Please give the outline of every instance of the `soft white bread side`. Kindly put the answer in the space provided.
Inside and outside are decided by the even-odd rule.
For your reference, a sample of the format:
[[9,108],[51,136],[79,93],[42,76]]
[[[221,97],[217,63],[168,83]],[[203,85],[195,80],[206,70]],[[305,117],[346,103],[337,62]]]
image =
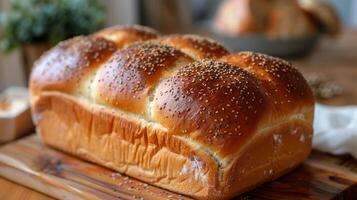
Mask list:
[[[227,199],[246,191],[264,182],[272,180],[294,168],[307,157],[311,149],[312,124],[314,99],[306,82],[298,71],[285,61],[257,53],[243,52],[230,55],[226,49],[214,41],[196,36],[171,36],[159,38],[157,34],[147,37],[145,32],[154,33],[151,29],[137,27],[117,27],[107,35],[103,31],[91,36],[76,38],[63,42],[42,56],[36,64],[30,79],[30,89],[32,97],[32,113],[39,135],[46,144],[144,181],[151,184],[199,199]],[[141,32],[135,41],[131,32]]]

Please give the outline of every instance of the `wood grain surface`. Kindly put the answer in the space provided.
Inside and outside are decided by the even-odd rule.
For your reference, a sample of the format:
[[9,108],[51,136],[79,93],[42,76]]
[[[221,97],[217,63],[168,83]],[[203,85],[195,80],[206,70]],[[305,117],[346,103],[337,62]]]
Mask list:
[[[337,193],[334,198],[339,199],[347,198],[356,199],[353,195],[357,193],[355,186],[357,171],[357,161],[349,156],[334,156],[314,151],[304,165],[299,168],[292,173],[273,182],[265,185],[248,194],[238,198],[243,199],[277,199],[276,192],[280,190],[279,194],[290,195],[288,199],[317,199],[316,194],[304,195],[310,186],[317,188],[319,192],[318,197],[329,198]],[[322,103],[337,105],[357,104],[357,32],[345,32],[337,38],[324,38],[314,52],[306,58],[295,60],[291,60],[295,66],[305,73],[319,73],[327,76],[344,87],[344,92],[342,96],[327,100],[321,100]],[[51,198],[30,189],[4,179],[0,178],[0,199],[51,199]],[[48,160],[42,163],[46,172],[53,176],[53,164],[47,164],[53,162],[53,160]],[[5,170],[4,176],[11,176]],[[48,190],[50,190],[48,184],[44,184]],[[321,179],[313,181],[317,177],[321,177]],[[27,185],[22,180],[20,184]],[[30,187],[35,186],[30,181]],[[114,182],[119,177],[114,177]],[[16,167],[20,163],[15,163]],[[2,170],[5,165],[1,165]],[[111,172],[107,172],[108,177]],[[13,180],[13,176],[8,178]],[[19,176],[24,175],[20,173]]]
[[[115,172],[109,169],[79,159],[53,149],[46,146],[41,143],[36,135],[32,135],[4,146],[0,148],[0,175],[4,177],[59,199],[146,199],[150,200],[171,199],[191,199],[144,183],[140,181]],[[237,198],[238,199],[340,199],[357,199],[357,174],[353,171],[357,169],[357,161],[351,162],[348,158],[348,165],[344,158],[332,157],[316,152],[314,152],[306,162],[292,172],[270,183],[264,185],[249,193]]]
[[54,198],[52,198],[44,194],[35,191],[31,189],[13,182],[5,179],[0,178],[0,199],[5,200],[25,200],[29,199],[44,200],[50,200]]

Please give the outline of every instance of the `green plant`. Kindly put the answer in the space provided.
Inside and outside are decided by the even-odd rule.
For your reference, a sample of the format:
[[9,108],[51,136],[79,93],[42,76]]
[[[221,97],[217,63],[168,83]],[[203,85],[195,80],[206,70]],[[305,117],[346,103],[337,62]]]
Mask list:
[[95,0],[11,0],[11,10],[8,12],[0,13],[0,49],[3,51],[8,52],[22,44],[27,43],[31,43],[47,41],[53,43],[78,35],[82,35],[89,34],[103,27],[105,20],[105,14],[104,7]]

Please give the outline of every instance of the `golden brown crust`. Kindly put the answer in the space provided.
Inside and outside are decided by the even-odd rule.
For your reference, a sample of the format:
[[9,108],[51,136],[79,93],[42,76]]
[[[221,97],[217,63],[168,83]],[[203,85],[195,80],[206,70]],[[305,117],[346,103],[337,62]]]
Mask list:
[[281,123],[277,122],[276,126],[258,133],[262,135],[256,138],[240,155],[225,171],[223,180],[227,181],[223,183],[225,192],[230,194],[230,196],[234,196],[252,189],[263,182],[271,181],[292,170],[308,157],[311,149],[311,134],[312,130],[311,126],[307,121],[311,120],[313,116],[308,114],[307,115],[308,120],[306,121],[298,119],[289,120]]
[[159,36],[159,32],[151,28],[138,25],[132,25],[130,26],[121,26],[109,27],[94,34],[97,36],[104,37],[104,38],[112,41],[115,42],[118,47],[118,48],[122,48],[139,41],[144,41],[157,38]]
[[100,37],[88,37],[81,36],[62,42],[61,43],[44,54],[35,64],[34,70],[31,74],[29,85],[34,95],[45,90],[54,90],[68,92],[79,86],[80,82],[93,70],[94,70],[112,54],[116,49],[115,44]]
[[194,35],[169,35],[171,36],[162,37],[156,40],[157,41],[163,44],[171,46],[175,48],[179,49],[190,56],[195,59],[214,59],[219,58],[229,53],[227,49],[225,49],[222,45],[215,41],[211,39],[205,37]]
[[284,113],[288,113],[296,111],[295,108],[301,108],[305,105],[311,106],[314,102],[313,96],[309,87],[306,81],[300,73],[289,63],[287,61],[262,54],[250,52],[241,52],[239,53],[233,54],[226,56],[221,59],[246,71],[257,78],[261,83],[261,87],[264,88],[271,100],[272,107],[275,107],[274,111],[276,116],[284,115]]
[[251,137],[262,118],[269,110],[265,93],[259,86],[255,78],[242,69],[236,67],[223,62],[211,60],[205,60],[200,62],[196,62],[181,68],[177,73],[160,83],[154,96],[154,101],[153,118],[160,123],[169,129],[172,134],[184,135],[202,144],[216,154],[223,157],[231,155],[243,144]]
[[[195,50],[195,44],[187,44],[179,37],[177,44],[163,45],[165,39],[137,43],[131,40],[129,35],[124,35],[132,44],[113,53],[119,47],[104,38],[96,36],[76,38],[63,43],[51,50],[38,61],[31,76],[30,87],[32,98],[32,112],[39,133],[47,144],[155,185],[200,199],[225,199],[244,192],[260,183],[270,180],[288,171],[304,160],[311,149],[312,124],[314,103],[311,91],[300,73],[285,61],[258,53],[244,52],[230,55],[219,47],[210,49],[211,45],[203,45]],[[200,57],[220,58],[199,60]],[[195,63],[185,52],[195,59]]]
[[146,43],[138,43],[115,53],[111,59],[99,70],[97,84],[97,100],[102,103],[128,111],[145,115],[147,111],[146,106],[149,100],[150,95],[157,82],[164,77],[166,73],[179,65],[181,65],[189,63],[191,59],[180,51],[168,46],[148,42]]

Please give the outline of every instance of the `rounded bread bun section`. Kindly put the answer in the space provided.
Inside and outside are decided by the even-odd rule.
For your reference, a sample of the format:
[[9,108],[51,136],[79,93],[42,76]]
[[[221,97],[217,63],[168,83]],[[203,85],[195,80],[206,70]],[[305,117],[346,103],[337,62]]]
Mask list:
[[177,134],[186,137],[204,147],[221,162],[220,158],[231,155],[238,149],[252,136],[264,115],[269,111],[267,99],[266,95],[254,77],[245,71],[239,68],[221,61],[211,60],[198,61],[183,67],[175,74],[160,83],[154,95],[153,106],[153,118],[167,128],[173,134]]
[[84,37],[86,36],[81,36],[58,43],[59,44],[47,52],[34,64],[34,68],[31,74],[29,83],[33,96],[45,90],[54,90],[68,93],[71,92],[80,85],[81,81],[87,77],[92,71],[94,71],[116,51],[117,47],[114,43],[103,38],[94,36]]
[[228,50],[220,44],[217,42],[209,38],[195,35],[191,35],[187,34],[188,35],[173,35],[161,37],[158,39],[156,41],[162,44],[168,45],[173,47],[179,49],[190,56],[194,59],[200,60],[201,59],[216,59],[228,54],[229,54]]
[[296,112],[306,107],[310,108],[314,101],[312,93],[306,81],[298,70],[297,70],[288,62],[284,60],[263,54],[251,52],[238,52],[240,53],[231,54],[220,59],[234,65],[248,72],[257,79],[260,81],[260,87],[264,88],[266,94],[270,99],[272,106],[274,109],[274,116],[278,117],[288,113]]
[[133,43],[141,41],[144,41],[156,38],[159,36],[159,32],[155,30],[148,27],[137,25],[129,25],[127,26],[116,26],[107,28],[96,33],[94,34],[97,36],[103,37],[108,40],[115,42],[118,47],[121,48],[125,47]]
[[137,43],[121,50],[117,51],[107,63],[98,71],[96,100],[101,103],[114,107],[139,114],[148,114],[150,111],[148,105],[152,91],[155,87],[158,81],[169,75],[171,70],[173,70],[180,66],[191,62],[191,58],[174,48],[164,45],[148,42],[144,42],[142,43]]

